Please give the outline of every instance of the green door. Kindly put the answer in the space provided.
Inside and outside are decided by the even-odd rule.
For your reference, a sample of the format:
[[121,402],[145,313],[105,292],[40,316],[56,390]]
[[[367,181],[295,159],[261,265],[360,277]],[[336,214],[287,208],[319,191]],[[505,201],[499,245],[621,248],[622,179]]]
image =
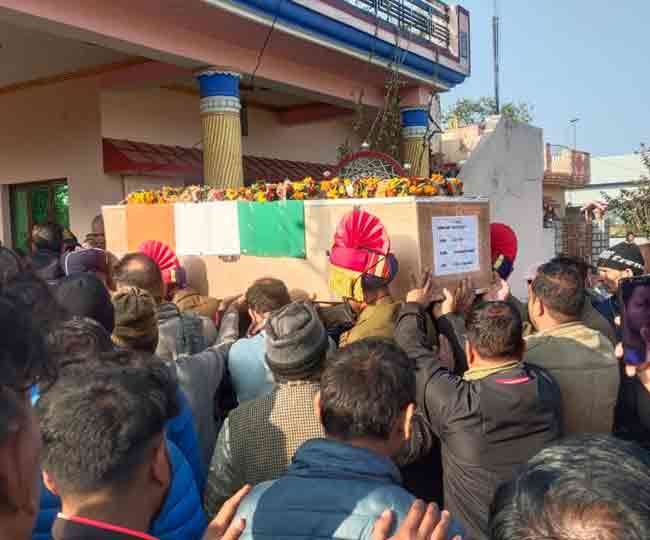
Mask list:
[[66,179],[47,182],[30,184],[19,184],[11,186],[11,203],[12,225],[13,247],[29,252],[30,247],[30,238],[32,227],[36,224],[55,222],[69,229],[69,189]]

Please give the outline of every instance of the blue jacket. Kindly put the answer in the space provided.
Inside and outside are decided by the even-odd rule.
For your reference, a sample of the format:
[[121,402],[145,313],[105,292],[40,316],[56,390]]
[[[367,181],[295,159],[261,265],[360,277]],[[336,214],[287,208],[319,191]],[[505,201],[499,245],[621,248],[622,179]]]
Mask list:
[[149,533],[160,540],[194,540],[202,538],[204,532],[207,527],[207,520],[201,502],[201,497],[196,488],[191,469],[180,450],[172,443],[168,442],[168,451],[172,472],[172,482],[162,508],[153,522]]
[[264,331],[250,338],[243,338],[234,343],[230,349],[228,356],[228,368],[233,386],[239,403],[252,400],[267,394],[273,389],[274,383],[272,375],[265,361],[266,348]]
[[[170,461],[174,472],[171,489],[166,501],[164,508],[174,503],[172,495],[173,490],[189,489],[188,498],[194,494],[189,486],[185,486],[187,480],[193,480],[196,494],[199,498],[197,512],[201,513],[205,528],[205,518],[203,514],[201,501],[205,476],[199,455],[199,449],[197,437],[193,423],[193,417],[186,398],[179,389],[179,398],[181,411],[178,416],[169,421],[167,425],[167,435]],[[32,540],[50,540],[52,526],[61,507],[60,499],[46,488],[41,480],[41,491],[39,511],[32,534]],[[169,523],[167,518],[163,519],[162,511],[154,523],[157,528],[159,523],[162,531],[167,531]],[[167,535],[166,540],[190,540],[195,537],[188,536]],[[38,391],[32,390],[32,404],[38,400]],[[170,519],[176,519],[174,514]],[[180,471],[178,476],[176,470]]]
[[167,438],[180,450],[190,466],[197,486],[198,492],[202,495],[207,473],[207,465],[202,462],[198,437],[194,424],[194,417],[188,401],[184,393],[179,389],[179,399],[180,413],[175,417],[167,422],[166,429]]
[[[391,509],[395,515],[392,534],[405,517],[415,498],[402,487],[400,473],[392,461],[371,451],[326,439],[314,439],[305,443],[298,449],[286,474],[277,480],[257,485],[240,505],[237,516],[246,519],[247,525],[241,540],[288,539],[295,540],[317,538],[331,538],[343,540],[371,540],[375,522],[386,508]],[[448,538],[462,533],[456,522],[452,522]]]
[[[193,476],[191,468],[181,452],[173,443],[168,440],[168,452],[172,473],[172,483],[162,508],[152,524],[150,534],[161,540],[195,540],[201,538],[207,526],[207,522]],[[40,509],[32,536],[32,540],[50,540],[52,526],[61,507],[60,499],[52,493],[41,483],[41,496]]]

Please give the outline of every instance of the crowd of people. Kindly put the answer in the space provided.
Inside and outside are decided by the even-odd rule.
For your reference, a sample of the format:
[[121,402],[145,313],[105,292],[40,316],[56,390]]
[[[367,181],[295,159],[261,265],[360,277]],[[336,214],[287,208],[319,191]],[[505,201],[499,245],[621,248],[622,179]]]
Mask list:
[[[189,287],[182,268],[162,268],[154,255],[161,247],[150,243],[118,260],[106,250],[102,219],[98,217],[83,245],[65,238],[62,228],[52,223],[34,226],[30,255],[0,247],[0,538],[19,540],[143,539],[178,540],[333,538],[344,540],[485,540],[650,538],[650,360],[625,363],[621,343],[619,290],[624,278],[645,273],[642,254],[630,240],[603,253],[594,267],[577,257],[562,256],[534,265],[527,274],[528,295],[524,303],[511,294],[508,281],[516,264],[516,235],[507,225],[492,226],[493,287],[478,296],[466,279],[452,290],[440,290],[430,271],[417,278],[405,298],[392,297],[390,285],[400,268],[392,255],[384,276],[362,275],[363,299],[330,306],[291,292],[294,285],[264,275],[226,300],[210,298]],[[650,339],[650,295],[628,295],[640,313],[636,339]]]

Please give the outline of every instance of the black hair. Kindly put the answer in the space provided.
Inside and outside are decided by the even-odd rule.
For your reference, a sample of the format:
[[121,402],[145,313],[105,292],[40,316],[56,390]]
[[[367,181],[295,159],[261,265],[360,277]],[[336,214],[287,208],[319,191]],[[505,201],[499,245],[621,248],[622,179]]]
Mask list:
[[250,309],[261,314],[274,312],[291,303],[290,295],[285,283],[280,280],[273,278],[262,278],[253,283],[246,293],[246,301]]
[[483,302],[474,307],[467,318],[467,338],[469,342],[484,359],[510,357],[519,358],[523,355],[523,325],[520,313],[514,306],[506,302]]
[[110,489],[123,490],[133,479],[135,470],[145,462],[152,445],[163,435],[166,422],[178,414],[179,407],[176,383],[168,369],[162,363],[146,367],[112,367],[94,372],[94,377],[68,375],[62,378],[47,392],[42,395],[35,407],[40,420],[43,443],[42,466],[53,477],[62,495],[91,493],[98,490]]
[[47,250],[57,253],[61,253],[64,241],[63,228],[61,225],[54,223],[46,223],[44,224],[37,224],[33,226],[32,233],[32,244],[39,250]]
[[88,317],[100,323],[109,334],[113,332],[115,325],[115,313],[111,295],[102,281],[94,273],[84,273],[63,277],[52,289],[52,294],[69,317],[83,318]]
[[30,308],[21,304],[20,299],[0,297],[0,443],[4,442],[10,433],[11,427],[24,411],[21,407],[19,395],[27,391],[31,385],[52,383],[56,379],[58,372],[56,363],[48,353],[44,333],[32,320]]
[[584,283],[579,274],[574,268],[555,262],[550,262],[541,266],[531,288],[533,295],[537,298],[561,320],[571,320],[579,317],[584,307],[586,299],[586,293]]
[[107,353],[113,351],[114,347],[109,333],[101,324],[90,318],[73,317],[72,319],[60,323],[49,335],[48,341],[50,352],[58,358],[60,365],[64,365],[72,357],[83,359],[102,353]]
[[3,285],[21,274],[25,270],[25,266],[19,256],[13,251],[3,246],[0,246],[0,285]]
[[113,270],[113,280],[118,287],[128,286],[140,288],[152,295],[157,304],[163,300],[164,292],[164,284],[161,270],[155,261],[146,255],[139,253],[131,253],[123,257],[116,265]]
[[326,434],[345,440],[351,440],[357,438],[388,439],[396,421],[407,406],[415,401],[415,385],[414,364],[400,348],[392,341],[378,338],[372,338],[356,342],[334,353],[326,362],[321,378],[321,419]]
[[551,263],[557,264],[572,268],[578,273],[584,283],[587,279],[594,269],[594,267],[587,262],[584,258],[578,256],[564,255],[559,255],[548,261]]
[[1,285],[1,292],[3,296],[19,304],[28,311],[34,325],[46,334],[62,320],[67,318],[66,313],[56,300],[49,285],[30,271],[24,271]]
[[527,463],[519,476],[499,488],[492,503],[489,522],[490,540],[558,539],[647,540],[650,529],[650,454],[635,444],[603,435],[584,435],[562,441],[541,451]]

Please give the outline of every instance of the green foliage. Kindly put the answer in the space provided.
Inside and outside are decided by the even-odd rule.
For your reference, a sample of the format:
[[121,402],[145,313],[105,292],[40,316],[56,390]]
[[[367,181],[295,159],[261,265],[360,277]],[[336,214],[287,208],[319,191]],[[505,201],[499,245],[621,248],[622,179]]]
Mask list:
[[[458,123],[458,127],[463,127],[474,124],[479,124],[485,121],[487,117],[496,114],[496,100],[492,97],[482,97],[477,99],[461,98],[452,106],[446,109],[443,114],[443,122],[446,127],[451,127],[455,119]],[[502,105],[501,110],[501,114],[516,121],[524,123],[530,123],[533,119],[533,106],[525,102],[511,102]]]
[[630,230],[646,238],[650,238],[650,180],[647,175],[650,174],[650,149],[643,143],[639,151],[642,162],[649,174],[643,174],[640,180],[644,182],[639,188],[632,190],[622,190],[618,196],[612,197],[603,192],[603,196],[608,205],[608,213],[611,213],[622,220],[628,230]]

